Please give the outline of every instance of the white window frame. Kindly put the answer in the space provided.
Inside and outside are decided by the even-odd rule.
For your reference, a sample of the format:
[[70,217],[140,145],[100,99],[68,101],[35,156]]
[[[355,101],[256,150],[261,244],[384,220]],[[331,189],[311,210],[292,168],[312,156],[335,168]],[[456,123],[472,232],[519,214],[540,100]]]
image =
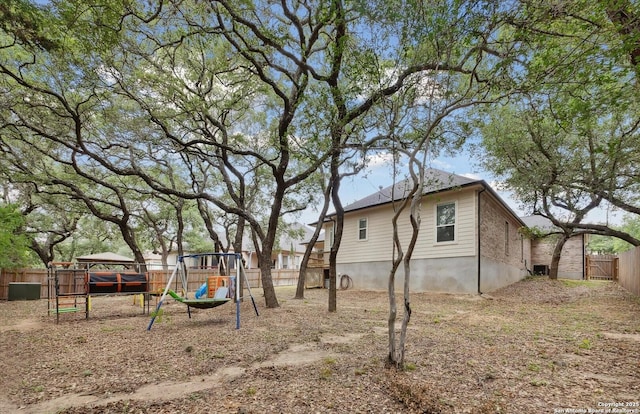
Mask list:
[[[367,241],[368,239],[368,217],[362,217],[358,219],[358,229],[357,227],[358,235],[358,241]],[[364,222],[365,226],[361,228],[361,224]],[[362,231],[364,231],[364,239],[362,236]]]
[[[458,208],[458,204],[457,200],[437,203],[434,208],[434,230],[435,228],[434,237],[435,243],[439,245],[446,244],[452,244],[457,242],[457,222]],[[454,207],[454,221],[452,224],[438,225],[438,207],[447,205],[451,205],[452,203]],[[453,226],[453,240],[439,241],[438,238],[438,229],[441,227],[445,227],[447,226]]]

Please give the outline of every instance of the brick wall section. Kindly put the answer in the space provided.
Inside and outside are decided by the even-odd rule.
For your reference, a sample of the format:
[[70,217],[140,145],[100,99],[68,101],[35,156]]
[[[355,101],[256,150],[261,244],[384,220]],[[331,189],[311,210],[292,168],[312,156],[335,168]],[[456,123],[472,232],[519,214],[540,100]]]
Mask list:
[[[524,262],[526,259],[529,264],[530,250],[530,241],[522,238],[518,230],[523,225],[517,220],[495,201],[493,197],[484,192],[480,194],[480,206],[481,252],[481,256],[503,263],[524,269]],[[506,223],[508,223],[508,240],[506,240]]]
[[[574,278],[584,278],[584,237],[581,235],[570,238],[565,244],[562,250],[558,273],[559,277],[567,276]],[[548,237],[532,241],[532,257],[530,269],[535,265],[545,265],[550,266],[553,251],[558,240],[554,237]]]

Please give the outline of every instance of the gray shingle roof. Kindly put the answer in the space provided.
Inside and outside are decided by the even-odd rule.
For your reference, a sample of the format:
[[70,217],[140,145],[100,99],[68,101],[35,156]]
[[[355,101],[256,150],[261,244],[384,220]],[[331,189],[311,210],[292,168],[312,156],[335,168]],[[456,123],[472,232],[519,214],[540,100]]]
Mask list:
[[538,228],[543,231],[547,231],[558,230],[558,229],[548,218],[538,215],[531,215],[529,216],[520,217],[523,222],[528,226],[526,227],[534,228]]
[[[388,203],[392,201],[392,195],[395,201],[404,199],[411,187],[411,180],[407,179],[399,182],[394,185],[389,186],[344,207],[345,212],[358,210]],[[425,173],[425,185],[423,194],[433,193],[474,183],[482,183],[481,179],[474,179],[436,169],[427,169]]]

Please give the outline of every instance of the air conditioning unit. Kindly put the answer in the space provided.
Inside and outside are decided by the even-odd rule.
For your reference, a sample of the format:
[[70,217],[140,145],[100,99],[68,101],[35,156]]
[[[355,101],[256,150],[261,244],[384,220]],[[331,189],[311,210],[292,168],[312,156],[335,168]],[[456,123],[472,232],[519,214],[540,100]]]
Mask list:
[[549,266],[547,265],[533,265],[533,273],[536,275],[549,275]]

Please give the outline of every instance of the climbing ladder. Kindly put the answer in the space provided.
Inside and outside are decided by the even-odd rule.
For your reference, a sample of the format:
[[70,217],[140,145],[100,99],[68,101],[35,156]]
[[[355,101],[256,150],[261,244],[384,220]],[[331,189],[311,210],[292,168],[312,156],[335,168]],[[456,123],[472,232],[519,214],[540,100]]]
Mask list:
[[48,269],[48,296],[48,315],[56,314],[56,323],[59,323],[59,315],[66,313],[84,312],[87,319],[89,315],[90,305],[90,298],[88,294],[87,286],[86,269],[71,268],[71,263],[67,262],[57,262],[55,263],[50,263]]

